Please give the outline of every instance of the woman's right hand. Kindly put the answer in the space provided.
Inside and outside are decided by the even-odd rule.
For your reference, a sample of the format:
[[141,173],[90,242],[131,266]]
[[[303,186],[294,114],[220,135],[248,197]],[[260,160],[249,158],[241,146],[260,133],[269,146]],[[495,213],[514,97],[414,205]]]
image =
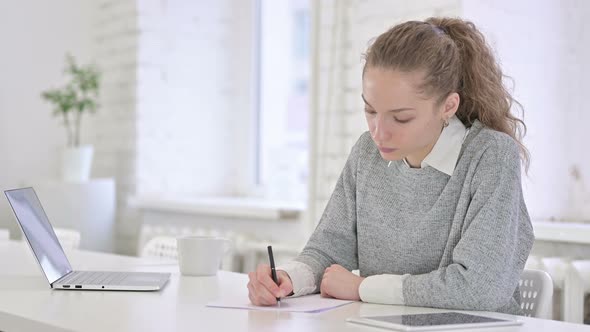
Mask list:
[[262,306],[268,306],[277,304],[276,297],[281,298],[287,296],[292,293],[293,289],[292,283],[290,278],[286,272],[281,270],[277,270],[278,286],[273,280],[270,266],[266,264],[260,264],[255,272],[248,273],[249,281],[247,286],[249,291],[249,298],[252,304]]

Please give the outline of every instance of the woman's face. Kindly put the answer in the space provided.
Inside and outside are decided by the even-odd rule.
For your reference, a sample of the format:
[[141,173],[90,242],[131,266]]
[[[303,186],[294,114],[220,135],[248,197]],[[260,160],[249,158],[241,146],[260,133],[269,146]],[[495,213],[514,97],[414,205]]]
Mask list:
[[419,71],[413,72],[405,72],[387,69],[367,67],[364,74],[362,86],[366,120],[373,140],[377,146],[383,159],[388,160],[399,160],[405,157],[412,167],[419,167],[421,162],[432,149],[438,139],[443,127],[444,120],[448,120],[456,111],[459,104],[459,97],[457,93],[452,93],[438,106],[436,102],[437,96],[429,97],[421,93],[418,89],[423,79],[423,73]]

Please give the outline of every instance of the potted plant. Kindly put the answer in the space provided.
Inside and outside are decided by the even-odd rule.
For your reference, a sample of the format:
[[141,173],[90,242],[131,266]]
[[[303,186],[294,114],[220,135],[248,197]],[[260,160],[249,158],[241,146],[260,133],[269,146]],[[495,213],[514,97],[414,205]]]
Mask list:
[[61,175],[63,180],[78,182],[88,180],[92,163],[93,149],[92,145],[80,145],[80,133],[82,117],[85,113],[94,113],[98,107],[98,100],[100,84],[100,71],[93,65],[79,66],[69,53],[66,57],[66,65],[64,72],[68,78],[66,85],[61,88],[44,91],[41,95],[43,99],[54,105],[53,112],[54,116],[62,118],[66,132],[67,146],[64,150],[62,156]]

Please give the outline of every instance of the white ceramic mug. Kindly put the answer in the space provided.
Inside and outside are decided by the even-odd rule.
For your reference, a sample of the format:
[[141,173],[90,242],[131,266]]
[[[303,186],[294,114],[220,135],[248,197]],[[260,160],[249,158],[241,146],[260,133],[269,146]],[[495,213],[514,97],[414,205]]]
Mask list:
[[177,246],[180,271],[182,275],[193,276],[212,276],[216,275],[223,257],[229,250],[231,246],[229,240],[220,237],[208,236],[184,236],[177,239]]

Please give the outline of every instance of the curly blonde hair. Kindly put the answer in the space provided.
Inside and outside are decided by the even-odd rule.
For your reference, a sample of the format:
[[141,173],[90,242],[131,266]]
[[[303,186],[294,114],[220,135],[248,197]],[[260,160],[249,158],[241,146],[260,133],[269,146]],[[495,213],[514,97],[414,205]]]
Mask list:
[[503,73],[483,35],[472,22],[456,18],[445,18],[433,17],[422,21],[408,21],[395,26],[376,38],[366,52],[363,74],[367,67],[375,67],[405,71],[424,70],[426,74],[424,84],[419,88],[428,95],[438,96],[437,102],[443,102],[451,92],[457,92],[460,97],[460,103],[456,115],[468,128],[476,119],[489,128],[508,134],[520,145],[521,159],[527,171],[530,163],[530,155],[522,140],[527,131],[523,120],[510,113],[513,103],[523,112],[522,105],[515,100],[503,83]]

